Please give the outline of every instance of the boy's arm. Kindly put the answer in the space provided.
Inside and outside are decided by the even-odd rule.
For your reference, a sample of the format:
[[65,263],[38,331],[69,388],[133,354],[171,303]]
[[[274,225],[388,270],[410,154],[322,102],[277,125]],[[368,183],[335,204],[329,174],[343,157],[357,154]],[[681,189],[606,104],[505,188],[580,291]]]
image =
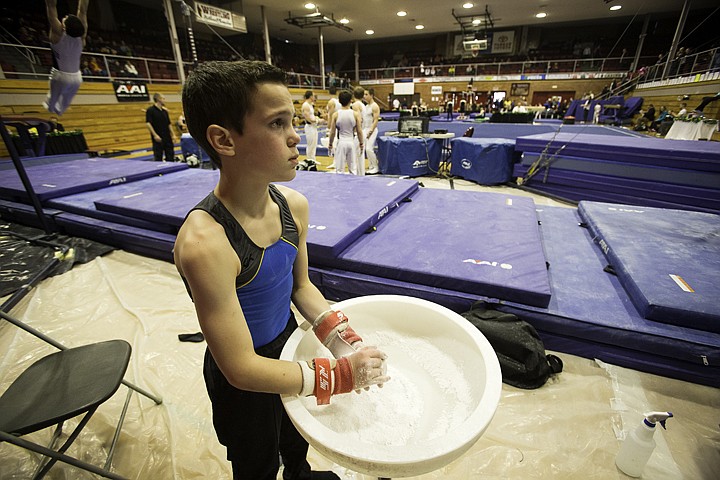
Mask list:
[[58,17],[57,9],[56,0],[46,0],[46,4],[47,16],[50,28],[49,39],[50,37],[51,42],[56,43],[59,39],[63,32],[63,27],[61,22]]
[[301,369],[297,363],[266,358],[255,354],[252,338],[235,291],[235,280],[241,268],[239,259],[229,242],[222,227],[205,212],[197,211],[191,213],[179,233],[175,248],[174,259],[179,272],[187,281],[191,291],[199,323],[213,357],[223,374],[234,387],[244,390],[284,394],[297,394],[303,385]]
[[338,112],[334,112],[330,120],[329,132],[328,135],[328,147],[330,150],[333,146],[333,141],[335,140],[336,130],[336,123],[338,115]]
[[[295,261],[293,271],[294,283],[293,287],[292,300],[294,304],[303,317],[309,322],[318,338],[332,353],[337,358],[352,354],[363,346],[362,339],[349,325],[348,318],[338,311],[333,311],[321,293],[309,279],[308,270],[308,260],[306,240],[309,211],[307,199],[301,194],[293,190],[284,188],[282,191],[288,201],[299,231],[300,241],[298,247],[298,255]],[[383,379],[377,382],[382,383]]]
[[[328,303],[320,292],[310,280],[308,273],[308,259],[306,239],[309,221],[309,208],[307,200],[303,195],[291,189],[279,187],[286,198],[298,229],[299,237],[298,253],[293,268],[293,284],[292,301],[302,316],[311,322],[318,316],[330,308]],[[331,123],[331,129],[334,129],[336,114]]]
[[376,130],[379,119],[380,114],[380,110],[378,105],[376,104],[378,103],[373,103],[371,108],[372,110],[373,117],[373,121],[370,128],[370,132],[374,132]]
[[360,148],[362,149],[362,148],[364,144],[364,136],[362,130],[362,124],[361,115],[356,111],[355,110],[354,114],[356,122],[356,132]]

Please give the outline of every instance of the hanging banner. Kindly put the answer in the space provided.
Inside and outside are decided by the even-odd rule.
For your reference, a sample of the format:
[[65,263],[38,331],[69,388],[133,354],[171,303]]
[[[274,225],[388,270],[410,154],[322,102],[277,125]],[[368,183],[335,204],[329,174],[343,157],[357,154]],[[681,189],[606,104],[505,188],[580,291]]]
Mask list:
[[128,80],[126,81],[113,81],[113,85],[115,92],[116,98],[118,102],[142,102],[149,101],[149,96],[146,83],[139,81]]
[[235,31],[242,33],[247,33],[246,17],[236,14],[229,10],[199,2],[194,2],[197,21],[202,23]]
[[491,54],[510,54],[514,53],[514,31],[500,31],[496,32],[493,32],[492,39]]

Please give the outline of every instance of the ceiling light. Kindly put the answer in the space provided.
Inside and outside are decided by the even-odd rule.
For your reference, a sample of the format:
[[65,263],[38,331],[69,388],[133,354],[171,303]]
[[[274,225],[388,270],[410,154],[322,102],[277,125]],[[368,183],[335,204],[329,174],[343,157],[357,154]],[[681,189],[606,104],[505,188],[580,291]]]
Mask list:
[[343,18],[339,20],[339,23],[344,24],[348,24],[349,22],[350,21],[346,18]]
[[396,16],[403,17],[407,15],[407,12],[405,11],[398,11]]
[[623,7],[620,5],[613,5],[615,6],[611,6],[610,9],[612,11],[620,10]]
[[548,15],[544,12],[540,12],[535,15],[535,17],[540,19],[543,18],[544,18]]
[[303,6],[307,9],[315,9],[316,7],[317,6],[313,3],[307,3]]
[[473,3],[467,2],[463,4],[463,8],[468,9],[472,8],[474,6]]
[[472,22],[473,25],[478,25],[482,23],[482,20],[480,19],[473,19]]
[[425,28],[424,25],[420,24],[419,24],[415,26],[415,29],[420,30],[424,29]]
[[375,33],[374,30],[370,29],[369,29],[364,32],[368,35],[373,35]]

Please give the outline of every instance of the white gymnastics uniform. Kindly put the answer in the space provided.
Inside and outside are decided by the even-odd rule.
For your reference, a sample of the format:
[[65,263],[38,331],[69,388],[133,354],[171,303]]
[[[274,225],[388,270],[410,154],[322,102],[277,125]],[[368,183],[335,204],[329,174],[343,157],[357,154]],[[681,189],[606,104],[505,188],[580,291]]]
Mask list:
[[50,90],[44,105],[47,110],[58,115],[62,115],[70,105],[82,82],[82,76],[80,70],[80,59],[83,47],[82,37],[72,37],[63,32],[59,42],[51,45],[53,56],[53,66],[50,77]]
[[362,127],[365,140],[364,149],[368,159],[369,167],[369,171],[372,173],[378,173],[378,160],[374,150],[375,145],[378,133],[376,128],[370,136],[368,134],[373,122],[372,104],[368,104],[363,107],[362,116]]
[[[318,141],[318,136],[317,123],[309,123],[305,118],[304,120],[305,122],[304,131],[306,139],[306,159],[316,161],[316,153]],[[309,102],[305,102],[310,108],[311,117],[315,118],[314,109],[313,105]]]
[[348,164],[349,173],[354,173],[351,166],[356,164],[356,143],[354,134],[356,127],[356,121],[352,110],[346,109],[341,109],[337,111],[337,119],[335,124],[338,138],[334,153],[336,169],[336,173],[344,173],[345,165]]

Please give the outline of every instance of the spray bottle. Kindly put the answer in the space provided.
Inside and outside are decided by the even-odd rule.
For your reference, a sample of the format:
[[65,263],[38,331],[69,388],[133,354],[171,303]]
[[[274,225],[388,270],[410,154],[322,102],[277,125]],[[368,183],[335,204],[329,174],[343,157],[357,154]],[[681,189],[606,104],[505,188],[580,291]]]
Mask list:
[[644,414],[645,417],[641,425],[629,434],[623,443],[616,458],[616,466],[623,472],[632,477],[638,477],[640,476],[656,445],[654,437],[656,423],[660,423],[665,430],[665,421],[674,415],[670,412],[649,412]]

